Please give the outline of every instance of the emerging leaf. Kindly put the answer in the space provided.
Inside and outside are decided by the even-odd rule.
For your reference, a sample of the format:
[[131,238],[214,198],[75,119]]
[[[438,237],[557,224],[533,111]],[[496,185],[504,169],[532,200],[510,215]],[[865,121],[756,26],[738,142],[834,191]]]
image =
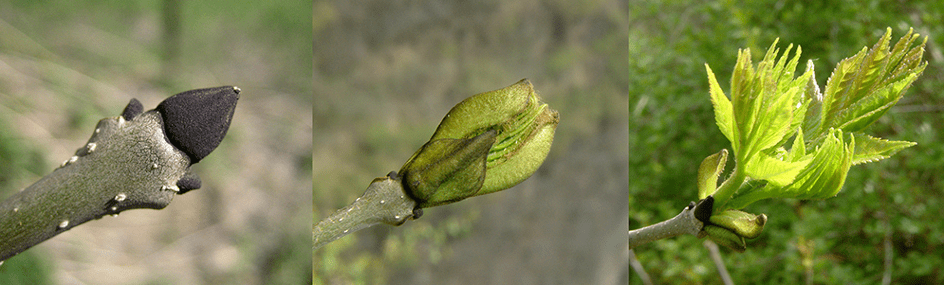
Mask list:
[[704,199],[713,194],[716,190],[719,175],[720,175],[724,168],[727,160],[728,151],[726,149],[722,149],[721,151],[705,158],[701,164],[697,175],[699,192],[699,199]]

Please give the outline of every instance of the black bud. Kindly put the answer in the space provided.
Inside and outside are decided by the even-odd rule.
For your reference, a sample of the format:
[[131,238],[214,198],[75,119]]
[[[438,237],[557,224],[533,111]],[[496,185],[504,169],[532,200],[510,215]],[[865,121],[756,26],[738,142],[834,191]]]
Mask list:
[[192,171],[191,168],[188,168],[184,175],[180,178],[176,184],[179,189],[179,194],[183,194],[191,190],[198,189],[201,187],[201,181],[197,174]]
[[710,194],[707,198],[700,200],[695,209],[693,214],[697,219],[705,224],[709,224],[709,219],[712,215],[714,199]]
[[220,87],[192,90],[180,93],[166,99],[159,104],[156,109],[162,116],[165,132],[170,142],[190,157],[192,164],[198,162],[218,146],[228,130],[239,95],[240,89],[233,86]]
[[412,219],[417,220],[415,219],[419,219],[423,214],[423,212],[422,208],[418,207],[412,211]]
[[141,103],[133,97],[123,111],[121,116],[126,120],[129,121],[133,120],[136,116],[142,113],[143,107]]

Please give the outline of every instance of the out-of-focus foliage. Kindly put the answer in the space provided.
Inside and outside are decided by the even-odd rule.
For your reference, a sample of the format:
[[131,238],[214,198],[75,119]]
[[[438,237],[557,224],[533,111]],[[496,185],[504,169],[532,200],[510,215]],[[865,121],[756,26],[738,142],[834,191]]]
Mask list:
[[[736,283],[798,284],[809,280],[815,284],[879,283],[884,271],[885,243],[891,255],[890,272],[893,283],[942,283],[942,145],[942,2],[838,1],[818,3],[774,1],[735,2],[731,1],[691,2],[687,1],[633,2],[630,6],[630,149],[630,228],[636,228],[670,218],[691,201],[697,200],[697,171],[703,158],[729,146],[726,137],[717,132],[703,64],[711,65],[715,74],[729,74],[740,47],[762,50],[776,39],[803,47],[803,58],[814,59],[817,83],[824,84],[835,64],[879,39],[889,25],[895,38],[914,26],[916,33],[929,36],[925,58],[930,64],[897,105],[864,131],[879,137],[918,142],[891,158],[852,168],[839,195],[825,201],[801,201],[790,199],[763,200],[744,209],[753,213],[765,213],[769,217],[761,237],[749,241],[747,252],[721,251],[726,265]],[[707,251],[695,237],[687,236],[658,241],[635,249],[638,259],[656,283],[704,284],[721,282]],[[641,282],[631,269],[631,283]]]
[[626,203],[627,69],[626,62],[627,2],[618,0],[464,1],[315,1],[315,63],[314,200],[316,222],[360,196],[373,178],[398,169],[431,135],[450,108],[471,95],[511,85],[527,77],[544,103],[559,113],[560,119],[548,157],[531,177],[509,189],[427,209],[421,218],[396,227],[376,226],[348,235],[314,252],[316,284],[616,284],[627,282]]
[[[131,98],[138,98],[147,110],[174,93],[197,88],[237,84],[243,91],[228,132],[219,147],[194,167],[203,182],[201,189],[179,196],[163,211],[136,210],[82,224],[6,261],[0,268],[0,284],[86,283],[91,284],[310,284],[311,212],[310,196],[311,182],[311,3],[279,1],[250,2],[153,0],[95,2],[53,1],[0,1],[0,198],[6,198],[48,173],[87,141],[99,118],[118,116]],[[177,5],[179,17],[168,22],[165,5]],[[165,33],[172,25],[179,28],[175,41]]]

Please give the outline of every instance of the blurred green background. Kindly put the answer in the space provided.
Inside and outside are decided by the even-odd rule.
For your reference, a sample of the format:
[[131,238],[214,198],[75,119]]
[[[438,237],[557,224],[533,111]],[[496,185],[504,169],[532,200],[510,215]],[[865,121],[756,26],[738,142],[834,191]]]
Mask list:
[[[709,63],[726,93],[738,48],[751,48],[756,62],[777,36],[783,49],[790,42],[803,48],[802,61],[814,59],[817,81],[823,87],[836,62],[874,44],[890,26],[894,42],[912,27],[922,36],[928,36],[925,59],[930,65],[897,105],[866,132],[892,140],[907,140],[919,143],[888,160],[853,167],[839,196],[822,201],[764,200],[748,206],[745,211],[768,214],[768,223],[760,238],[748,241],[748,250],[743,254],[722,248],[723,259],[736,284],[881,284],[884,271],[884,258],[888,258],[892,284],[943,284],[943,122],[942,1],[695,1],[631,1],[629,38],[630,92],[630,228],[637,228],[670,218],[696,198],[696,169],[704,157],[730,146],[715,124],[704,65]],[[700,240],[690,235],[655,242],[634,249],[639,261],[656,284],[721,284],[721,279]],[[641,278],[631,269],[630,283],[641,284]],[[890,252],[885,252],[884,243],[890,244]]]
[[229,132],[219,147],[195,167],[203,182],[203,188],[177,197],[163,211],[135,210],[83,224],[6,261],[0,268],[0,284],[303,284],[311,282],[311,114],[311,3],[303,1],[264,1],[260,2],[143,0],[131,1],[2,1],[0,10],[0,198],[6,198],[50,172],[88,140],[99,118],[118,116],[131,98],[138,98],[148,110],[155,107],[163,98],[190,89],[234,84],[243,90]]
[[476,1],[316,1],[314,5],[315,102],[313,147],[315,223],[360,196],[372,179],[398,169],[431,135],[451,106],[472,95],[505,87],[528,77],[544,101],[560,113],[560,123],[548,158],[532,177],[511,189],[425,210],[422,217],[398,227],[378,225],[341,238],[313,253],[315,284],[627,284],[626,230],[628,98],[626,64],[627,2],[618,0]]

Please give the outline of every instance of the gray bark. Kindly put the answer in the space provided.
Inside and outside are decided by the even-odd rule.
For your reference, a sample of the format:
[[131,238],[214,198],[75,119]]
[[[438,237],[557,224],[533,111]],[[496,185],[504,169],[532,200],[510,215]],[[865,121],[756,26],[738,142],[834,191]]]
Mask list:
[[704,223],[708,221],[712,213],[714,202],[714,198],[709,195],[706,199],[702,199],[698,203],[692,202],[677,215],[674,217],[656,224],[629,231],[629,248],[632,249],[636,247],[656,240],[673,237],[685,234],[698,235],[702,230]]
[[319,222],[313,230],[313,250],[317,249],[346,235],[367,227],[382,223],[398,226],[410,219],[415,219],[422,215],[422,211],[416,207],[417,203],[404,191],[402,181],[393,172],[386,177],[374,179],[363,195],[348,206],[337,211],[327,218]]
[[168,142],[164,133],[160,114],[153,110],[126,121],[123,117],[105,118],[100,121],[89,141],[61,166],[29,187],[0,203],[0,260],[4,260],[36,244],[90,220],[100,218],[105,215],[116,215],[124,210],[140,208],[161,209],[168,205],[179,190],[176,182],[187,173],[190,162],[186,154],[176,148]]

